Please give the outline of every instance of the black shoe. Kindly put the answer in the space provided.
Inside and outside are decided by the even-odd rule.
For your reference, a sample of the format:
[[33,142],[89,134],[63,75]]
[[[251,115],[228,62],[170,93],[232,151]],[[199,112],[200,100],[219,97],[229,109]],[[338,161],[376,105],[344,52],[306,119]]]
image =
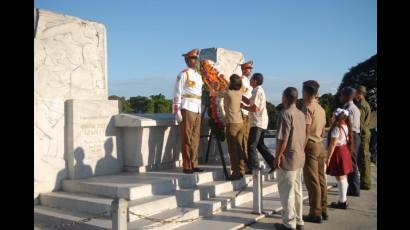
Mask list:
[[339,202],[335,203],[337,202],[332,202],[330,206],[330,207],[338,209],[347,209],[348,205],[347,206],[347,202]]
[[328,214],[326,212],[322,212],[322,220],[323,220],[327,221],[329,218]]
[[303,219],[305,222],[320,223],[322,222],[321,216],[305,215],[303,215]]
[[303,230],[304,229],[304,225],[297,225],[296,228],[296,230]]
[[246,170],[245,173],[247,175],[252,175],[252,170]]
[[193,172],[193,170],[191,169],[183,169],[183,173],[188,174],[192,174]]
[[193,172],[202,172],[205,170],[198,168],[193,168],[193,170],[192,168]]
[[294,230],[296,229],[286,227],[286,226],[280,223],[274,223],[275,228],[278,230]]

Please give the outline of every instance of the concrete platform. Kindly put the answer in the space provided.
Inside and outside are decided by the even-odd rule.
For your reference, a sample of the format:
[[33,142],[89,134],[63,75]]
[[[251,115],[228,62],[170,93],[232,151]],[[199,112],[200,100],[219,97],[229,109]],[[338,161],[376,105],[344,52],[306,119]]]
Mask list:
[[[349,207],[345,210],[328,208],[329,221],[325,221],[320,224],[305,222],[305,229],[326,230],[332,229],[339,230],[361,230],[365,229],[372,230],[376,230],[377,228],[377,166],[371,167],[372,173],[372,186],[371,190],[361,190],[361,194],[360,197],[355,197],[347,196]],[[275,229],[272,223],[281,223],[281,215],[277,214],[268,216],[245,228],[247,230]],[[338,197],[338,188],[334,187],[328,191],[328,201],[329,205],[332,201],[337,201]],[[308,214],[309,208],[308,204],[305,202],[303,209],[304,214]]]

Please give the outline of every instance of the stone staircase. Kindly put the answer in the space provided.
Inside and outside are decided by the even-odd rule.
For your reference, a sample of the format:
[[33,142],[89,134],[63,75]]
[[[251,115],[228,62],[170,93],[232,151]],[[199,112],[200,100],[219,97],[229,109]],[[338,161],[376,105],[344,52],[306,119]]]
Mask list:
[[[212,216],[253,200],[252,188],[253,184],[251,174],[238,181],[225,181],[221,165],[200,165],[206,171],[193,174],[183,174],[181,168],[163,170],[140,173],[125,172],[117,175],[92,177],[85,179],[64,181],[62,191],[51,192],[40,195],[40,201],[39,205],[34,206],[35,224],[46,228],[51,225],[57,226],[88,218],[106,211],[104,215],[87,222],[60,229],[111,229],[111,203],[115,197],[125,198],[128,202],[128,229],[174,229],[200,221],[164,224],[140,218],[131,212],[154,218],[169,220],[180,220],[194,219],[200,216]],[[277,182],[265,180],[263,187],[264,194],[277,193]],[[239,189],[244,189],[239,195],[235,197]]]
[[[206,170],[200,173],[190,174],[183,174],[181,168],[169,169],[141,173],[125,172],[117,175],[93,177],[85,179],[64,181],[62,190],[43,194],[40,195],[40,203],[34,207],[35,225],[37,229],[111,229],[112,224],[110,215],[111,203],[116,196],[128,200],[128,211],[127,215],[128,229],[176,229],[180,230],[187,229],[239,229],[265,216],[265,215],[252,214],[253,186],[252,175],[247,175],[242,180],[232,181],[225,181],[221,165],[199,165]],[[281,211],[281,207],[276,180],[271,179],[269,175],[264,175],[263,180],[263,201],[265,214]],[[100,214],[105,211],[99,218],[93,218],[89,221],[73,226],[66,226],[71,223]],[[182,223],[160,223],[154,219],[187,221]],[[134,215],[132,213],[148,216],[151,220]],[[330,187],[335,181],[328,181]],[[304,190],[304,199],[308,196]]]

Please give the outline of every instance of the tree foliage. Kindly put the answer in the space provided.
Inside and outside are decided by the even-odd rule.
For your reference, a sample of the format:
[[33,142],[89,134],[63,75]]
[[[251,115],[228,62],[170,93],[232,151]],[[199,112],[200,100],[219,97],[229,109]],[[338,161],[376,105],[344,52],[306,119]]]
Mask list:
[[114,100],[120,100],[122,107],[122,112],[129,113],[172,113],[172,100],[166,99],[164,95],[159,94],[157,95],[152,95],[148,98],[149,97],[140,96],[130,97],[128,100],[123,97],[119,97],[115,95],[110,96],[109,99]]
[[160,94],[156,95],[152,95],[150,96],[150,100],[147,107],[147,113],[171,113],[172,111],[172,100],[167,100],[164,95]]
[[267,111],[269,119],[268,128],[269,129],[276,129],[276,122],[278,114],[278,111],[276,107],[271,103],[267,101],[266,104]]
[[148,108],[148,102],[151,100],[147,97],[143,96],[137,96],[135,97],[130,97],[129,99],[131,107],[135,113],[146,113]]
[[[377,110],[377,54],[364,61],[353,67],[351,67],[347,73],[345,73],[341,83],[339,86],[336,96],[338,98],[340,94],[341,89],[346,86],[356,87],[360,85],[364,85],[367,89],[366,99],[369,103],[372,110]],[[338,99],[335,102],[335,107],[340,105]]]
[[319,104],[322,106],[326,113],[326,126],[329,126],[333,111],[334,111],[334,109],[333,107],[335,103],[335,95],[330,94],[332,93],[326,93],[328,94],[323,94],[323,95],[319,97]]
[[107,98],[110,100],[117,100],[119,101],[121,106],[120,107],[120,112],[127,113],[132,113],[133,111],[128,100],[124,97],[120,97],[115,95],[112,95]]

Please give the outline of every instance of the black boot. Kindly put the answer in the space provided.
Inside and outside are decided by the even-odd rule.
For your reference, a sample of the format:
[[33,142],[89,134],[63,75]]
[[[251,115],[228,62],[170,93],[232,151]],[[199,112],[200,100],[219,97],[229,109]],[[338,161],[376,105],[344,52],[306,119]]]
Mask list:
[[303,215],[303,219],[305,222],[320,223],[322,222],[321,216],[307,215]]
[[328,214],[326,212],[322,212],[322,220],[323,220],[327,221],[329,218]]
[[347,209],[348,205],[347,206],[347,202],[339,202],[335,203],[337,202],[332,202],[330,206],[330,207],[338,209]]
[[198,168],[193,168],[193,170],[192,168],[193,172],[202,172],[205,170]]
[[191,169],[183,169],[183,173],[188,174],[192,174],[193,172],[193,170]]

